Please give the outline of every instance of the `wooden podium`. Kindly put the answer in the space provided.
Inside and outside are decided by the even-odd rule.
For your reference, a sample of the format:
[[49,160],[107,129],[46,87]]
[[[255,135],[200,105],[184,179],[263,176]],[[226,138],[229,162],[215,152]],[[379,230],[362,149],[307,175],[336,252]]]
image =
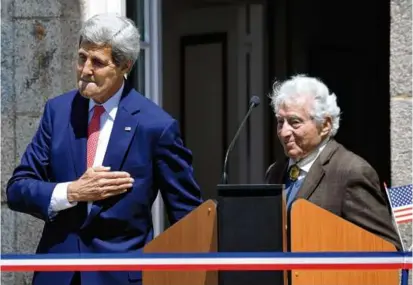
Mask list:
[[[216,216],[217,210],[216,204],[213,200],[208,200],[201,205],[178,222],[169,228],[145,246],[143,252],[148,253],[194,253],[217,252],[217,220]],[[190,271],[186,272],[178,271],[144,271],[142,275],[144,285],[217,285],[218,276],[216,271]]]
[[[355,252],[360,251],[396,251],[395,246],[381,238],[335,215],[330,212],[303,199],[298,199],[292,205],[290,220],[291,234],[291,240],[290,248],[292,252],[332,252],[351,251]],[[398,270],[356,270],[352,271],[340,270],[326,270],[322,271],[306,270],[292,270],[291,275],[291,285],[343,285],[347,284],[356,285],[399,285],[399,274]]]
[[[246,186],[242,185],[239,192],[234,196],[220,193],[217,201],[208,200],[184,218],[169,228],[144,247],[144,253],[179,253],[202,252],[234,252],[285,251],[287,242],[291,251],[296,252],[361,251],[397,251],[392,244],[341,218],[303,199],[295,201],[289,214],[290,219],[289,240],[287,236],[285,200],[282,195],[273,195],[267,198],[265,196],[251,195],[252,191],[246,191]],[[399,285],[399,270],[356,270],[352,271],[338,270],[293,270],[289,272],[281,272],[285,278],[280,278],[279,273],[263,272],[187,271],[143,271],[143,285],[211,285],[246,284],[301,285]],[[237,185],[231,185],[230,193],[236,193]],[[245,223],[241,223],[247,216],[252,218]],[[265,222],[254,223],[261,217]],[[251,284],[252,275],[254,279]],[[243,224],[247,230],[243,229]]]

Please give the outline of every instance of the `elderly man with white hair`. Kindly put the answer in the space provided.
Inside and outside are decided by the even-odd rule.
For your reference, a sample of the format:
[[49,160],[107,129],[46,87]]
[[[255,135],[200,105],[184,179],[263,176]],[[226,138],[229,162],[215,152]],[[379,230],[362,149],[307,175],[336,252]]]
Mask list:
[[[29,214],[45,221],[42,236],[37,250],[38,254],[67,254],[108,253],[138,253],[153,237],[153,229],[151,207],[160,189],[171,223],[175,223],[202,203],[199,187],[195,181],[192,166],[192,153],[183,145],[178,126],[178,122],[158,106],[135,90],[125,78],[138,58],[140,46],[140,36],[137,28],[131,20],[121,16],[101,14],[88,19],[80,32],[77,66],[77,89],[73,90],[49,100],[46,104],[40,125],[7,186],[7,198],[10,209]],[[34,272],[33,285],[57,284],[61,285],[96,284],[102,285],[123,284],[142,284],[141,271],[92,271],[76,272],[66,271],[62,272]]]
[[397,248],[401,249],[401,244],[392,222],[391,214],[385,194],[380,186],[379,178],[375,170],[361,157],[348,150],[334,139],[339,128],[340,118],[340,109],[337,104],[336,94],[330,94],[329,89],[319,79],[298,75],[284,82],[276,84],[271,95],[271,101],[277,120],[277,134],[286,156],[270,166],[266,175],[266,182],[273,184],[286,184],[287,209],[290,209],[292,203],[298,198],[303,198],[393,243]]

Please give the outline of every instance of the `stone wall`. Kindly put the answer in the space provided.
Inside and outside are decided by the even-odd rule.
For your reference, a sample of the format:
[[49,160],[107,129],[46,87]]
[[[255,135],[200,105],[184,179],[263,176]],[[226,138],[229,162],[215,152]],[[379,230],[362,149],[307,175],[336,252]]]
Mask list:
[[[412,4],[410,0],[392,0],[391,5],[391,52],[390,65],[391,106],[390,110],[391,118],[391,156],[392,186],[404,185],[412,183],[412,8]],[[405,246],[410,247],[412,244],[412,223],[403,224],[399,227],[404,240]]]
[[[29,216],[10,211],[5,202],[5,185],[25,148],[36,130],[46,100],[51,97],[75,87],[74,58],[77,51],[77,33],[81,24],[81,16],[82,7],[77,0],[2,0],[1,7],[1,128],[1,245],[2,253],[33,253],[39,240],[43,222]],[[30,284],[31,274],[15,273],[2,273],[2,284]]]
[[[390,95],[391,109],[390,107],[391,123],[391,168],[392,186],[404,185],[412,183],[412,0],[391,0],[391,47],[390,70],[390,82],[391,90]],[[408,248],[412,245],[412,222],[398,226],[403,238],[404,245]],[[412,284],[412,273],[409,276],[409,284]]]

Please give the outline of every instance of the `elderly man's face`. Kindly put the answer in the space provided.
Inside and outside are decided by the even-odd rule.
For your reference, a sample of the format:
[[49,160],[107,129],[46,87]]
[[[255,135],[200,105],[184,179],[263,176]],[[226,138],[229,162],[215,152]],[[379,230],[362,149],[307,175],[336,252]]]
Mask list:
[[116,93],[116,92],[121,86],[123,82],[123,77],[127,70],[126,68],[122,68],[115,65],[112,58],[112,50],[110,46],[98,46],[86,43],[82,43],[79,48],[78,55],[77,72],[78,88],[82,96],[92,99],[98,103],[103,103]]
[[329,133],[331,129],[331,119],[327,118],[325,122],[322,126],[317,126],[316,122],[311,117],[309,113],[310,108],[312,108],[312,100],[308,98],[302,99],[293,104],[285,104],[281,106],[277,114],[277,134],[280,141],[283,146],[286,155],[291,158],[297,160],[305,157],[315,149]]

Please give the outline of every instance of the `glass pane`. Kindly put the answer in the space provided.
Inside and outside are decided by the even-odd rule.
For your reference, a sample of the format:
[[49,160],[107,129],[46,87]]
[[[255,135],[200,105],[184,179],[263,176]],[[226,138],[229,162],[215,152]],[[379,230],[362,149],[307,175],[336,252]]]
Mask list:
[[145,51],[141,48],[139,56],[128,77],[129,82],[131,82],[133,87],[139,92],[143,95],[146,96],[145,87]]
[[[126,0],[126,16],[131,19],[135,22],[139,30],[141,37],[141,48],[144,43],[145,39],[145,18],[144,20],[145,12],[145,4],[146,0]],[[134,88],[139,92],[145,96],[147,96],[145,89],[145,64],[146,60],[145,50],[141,49],[139,56],[129,76],[131,82]]]
[[138,59],[135,65],[131,74],[131,78],[133,78],[133,84],[135,89],[139,92],[145,96],[146,96],[145,87],[145,61],[146,59],[145,50],[141,49]]
[[141,41],[145,41],[147,40],[145,36],[145,23],[144,19],[145,9],[145,0],[127,0],[126,7],[126,16],[134,21],[138,28],[141,36]]
[[136,22],[141,35],[141,41],[146,41],[145,32],[145,28],[146,28],[144,24],[145,23],[144,18],[145,11],[144,0],[138,0],[136,1],[137,3],[137,15]]

